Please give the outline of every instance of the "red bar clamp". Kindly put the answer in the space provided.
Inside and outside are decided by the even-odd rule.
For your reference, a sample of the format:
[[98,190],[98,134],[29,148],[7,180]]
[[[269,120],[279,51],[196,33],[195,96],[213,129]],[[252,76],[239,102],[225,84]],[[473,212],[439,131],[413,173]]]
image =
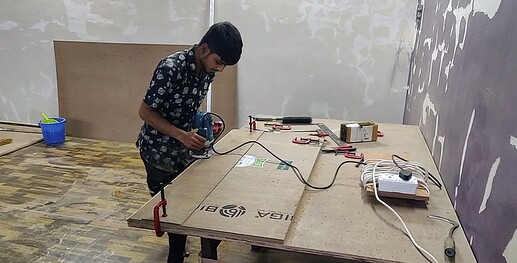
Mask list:
[[364,156],[362,152],[360,155],[355,155],[357,154],[347,151],[344,154],[345,158],[355,159],[362,160],[364,159]]
[[160,218],[159,211],[161,206],[162,210],[162,217],[167,217],[166,207],[167,203],[167,201],[165,198],[164,186],[162,184],[162,187],[160,191],[161,201],[156,204],[153,209],[153,223],[155,231],[156,236],[160,237],[164,235],[164,231],[161,230]]
[[[160,217],[159,213],[160,207],[165,207],[167,204],[167,200],[161,200],[159,203],[154,206],[153,212],[154,218],[153,223],[156,236],[160,237],[163,236],[164,232],[161,229],[160,221]],[[168,215],[164,212],[161,216],[165,217]]]

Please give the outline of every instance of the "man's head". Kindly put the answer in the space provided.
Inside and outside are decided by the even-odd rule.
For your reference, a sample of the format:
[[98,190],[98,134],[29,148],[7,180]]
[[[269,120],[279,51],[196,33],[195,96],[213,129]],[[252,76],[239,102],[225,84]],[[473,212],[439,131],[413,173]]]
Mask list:
[[219,22],[212,25],[203,37],[198,46],[201,50],[201,62],[206,71],[222,71],[226,65],[233,65],[237,63],[241,56],[243,43],[242,42],[241,36],[237,28],[226,20],[225,22]]

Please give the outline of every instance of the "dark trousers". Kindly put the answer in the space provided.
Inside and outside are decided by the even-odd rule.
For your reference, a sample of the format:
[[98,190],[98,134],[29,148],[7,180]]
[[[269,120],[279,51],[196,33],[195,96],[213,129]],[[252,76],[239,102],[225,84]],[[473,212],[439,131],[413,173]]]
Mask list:
[[[147,184],[150,191],[151,197],[159,193],[161,189],[171,182],[178,174],[173,174],[169,172],[158,169],[147,163],[145,159],[141,156],[143,162],[147,173]],[[167,233],[169,240],[169,252],[167,262],[170,263],[183,263],[187,236],[178,234],[171,233]]]

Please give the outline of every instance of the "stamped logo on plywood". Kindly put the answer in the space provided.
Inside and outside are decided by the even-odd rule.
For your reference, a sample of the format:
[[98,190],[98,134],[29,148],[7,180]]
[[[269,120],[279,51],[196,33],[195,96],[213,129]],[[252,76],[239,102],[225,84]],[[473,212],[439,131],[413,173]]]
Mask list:
[[244,206],[235,204],[230,204],[222,206],[216,205],[202,205],[199,210],[204,212],[217,213],[222,216],[228,218],[234,218],[239,217],[245,214],[246,213],[246,209]]

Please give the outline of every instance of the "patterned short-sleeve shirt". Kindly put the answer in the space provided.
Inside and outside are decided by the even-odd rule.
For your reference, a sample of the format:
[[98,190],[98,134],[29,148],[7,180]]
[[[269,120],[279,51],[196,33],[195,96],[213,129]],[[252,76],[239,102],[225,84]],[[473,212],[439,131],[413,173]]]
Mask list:
[[[203,70],[197,75],[195,71],[195,58],[194,51],[195,45],[192,48],[169,55],[161,60],[155,70],[148,90],[143,100],[148,105],[170,123],[183,130],[187,131],[191,130],[191,124],[193,116],[197,111],[208,91],[209,85],[212,82],[215,75],[214,73],[207,73]],[[174,173],[180,172],[193,159],[189,156],[188,151],[181,142],[155,129],[147,123],[144,122],[136,142],[136,146],[140,148],[140,152],[147,162],[157,168]]]

